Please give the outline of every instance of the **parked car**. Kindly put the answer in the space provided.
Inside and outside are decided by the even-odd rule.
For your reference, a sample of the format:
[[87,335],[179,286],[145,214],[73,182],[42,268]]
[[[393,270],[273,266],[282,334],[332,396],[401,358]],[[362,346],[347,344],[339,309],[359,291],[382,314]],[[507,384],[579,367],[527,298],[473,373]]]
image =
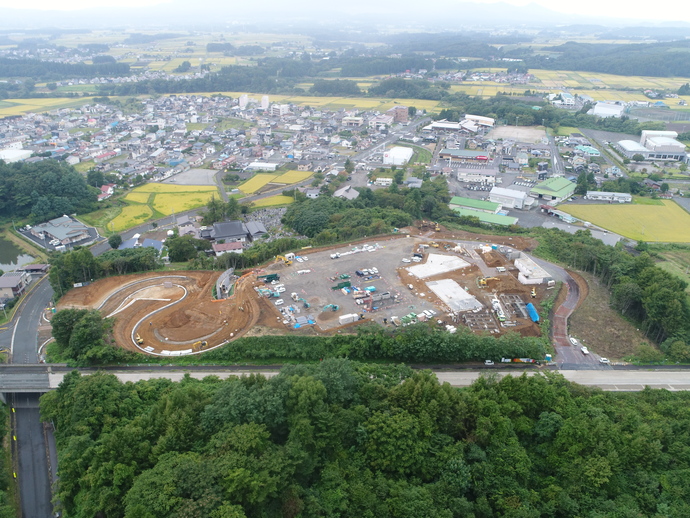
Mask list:
[[491,360],[485,360],[484,365],[487,366],[493,366],[494,364],[495,363]]
[[589,351],[587,347],[583,346],[581,348],[582,353],[586,355],[590,354],[589,353]]
[[410,259],[406,258],[402,258],[402,262],[405,263],[410,263],[411,261]]
[[279,299],[274,302],[274,303],[276,306],[280,306],[280,305],[284,304],[284,300],[283,299]]
[[577,340],[575,338],[571,337],[569,339],[572,345],[573,345],[577,346],[578,344]]
[[603,357],[599,359],[599,362],[603,364],[609,364],[611,363],[609,359],[605,357]]

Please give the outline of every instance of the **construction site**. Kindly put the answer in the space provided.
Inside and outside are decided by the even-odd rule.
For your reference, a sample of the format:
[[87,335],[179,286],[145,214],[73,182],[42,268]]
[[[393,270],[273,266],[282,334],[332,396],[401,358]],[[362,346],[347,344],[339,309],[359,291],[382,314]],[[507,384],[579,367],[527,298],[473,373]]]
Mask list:
[[[296,333],[314,335],[353,331],[359,323],[373,321],[385,326],[405,326],[429,321],[452,332],[463,326],[479,333],[498,334],[514,331],[526,336],[539,336],[537,305],[556,284],[551,275],[517,247],[527,245],[516,240],[505,245],[460,240],[432,227],[427,235],[420,236],[417,228],[378,242],[363,242],[335,248],[306,250],[277,257],[263,268],[242,272],[240,276],[203,271],[159,272],[108,278],[71,290],[61,300],[57,308],[92,308],[115,320],[113,337],[121,347],[157,356],[175,356],[199,353],[220,346],[244,335]],[[216,301],[216,292],[226,297]]]

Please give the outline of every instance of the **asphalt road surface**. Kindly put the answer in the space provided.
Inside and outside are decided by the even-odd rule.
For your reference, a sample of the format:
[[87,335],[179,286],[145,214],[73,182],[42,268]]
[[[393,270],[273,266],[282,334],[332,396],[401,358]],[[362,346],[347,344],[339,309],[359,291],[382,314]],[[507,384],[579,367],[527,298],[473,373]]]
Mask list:
[[[52,516],[51,492],[47,454],[47,443],[39,413],[39,394],[14,394],[15,422],[17,480],[22,513],[24,518],[43,518]],[[18,312],[11,330],[10,348],[12,352],[11,361],[16,364],[38,364],[38,327],[44,311],[52,297],[53,291],[46,277],[33,288]],[[46,437],[54,450],[54,438],[51,433]],[[8,334],[9,330],[3,333],[3,339]]]
[[39,413],[39,394],[16,394],[13,396],[15,412],[15,434],[17,438],[17,481],[21,506],[22,516],[26,518],[49,518],[53,513],[45,437]]

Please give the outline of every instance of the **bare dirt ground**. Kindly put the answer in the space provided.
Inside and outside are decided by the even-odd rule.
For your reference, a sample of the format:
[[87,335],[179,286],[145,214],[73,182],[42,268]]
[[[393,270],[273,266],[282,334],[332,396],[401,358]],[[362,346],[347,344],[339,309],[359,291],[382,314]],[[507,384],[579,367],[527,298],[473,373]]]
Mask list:
[[585,279],[589,292],[573,315],[568,319],[570,333],[585,344],[593,351],[602,356],[612,359],[620,359],[631,354],[643,343],[650,343],[648,339],[631,324],[624,319],[613,309],[609,305],[609,291],[592,276],[584,273],[576,274],[571,273],[582,289],[581,279]]
[[487,134],[487,138],[498,140],[499,139],[510,139],[522,142],[529,142],[536,143],[546,136],[545,130],[543,129],[532,127],[510,126],[501,126],[493,129]]
[[188,350],[195,348],[194,343],[206,340],[209,348],[241,336],[261,319],[262,311],[261,302],[255,295],[253,287],[256,282],[254,276],[243,279],[236,288],[233,298],[215,302],[210,294],[219,272],[184,271],[171,273],[157,272],[104,279],[85,287],[72,290],[59,302],[59,309],[70,308],[99,308],[104,316],[111,316],[116,320],[113,331],[116,342],[125,348],[137,350],[132,340],[132,333],[139,334],[144,341],[143,346],[154,348],[151,352]]

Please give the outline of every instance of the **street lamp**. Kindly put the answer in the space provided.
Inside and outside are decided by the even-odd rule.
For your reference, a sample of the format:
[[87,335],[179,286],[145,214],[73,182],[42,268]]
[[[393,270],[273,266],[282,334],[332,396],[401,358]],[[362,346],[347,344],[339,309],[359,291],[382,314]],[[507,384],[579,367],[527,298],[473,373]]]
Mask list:
[[518,126],[519,116],[516,116],[516,127]]

